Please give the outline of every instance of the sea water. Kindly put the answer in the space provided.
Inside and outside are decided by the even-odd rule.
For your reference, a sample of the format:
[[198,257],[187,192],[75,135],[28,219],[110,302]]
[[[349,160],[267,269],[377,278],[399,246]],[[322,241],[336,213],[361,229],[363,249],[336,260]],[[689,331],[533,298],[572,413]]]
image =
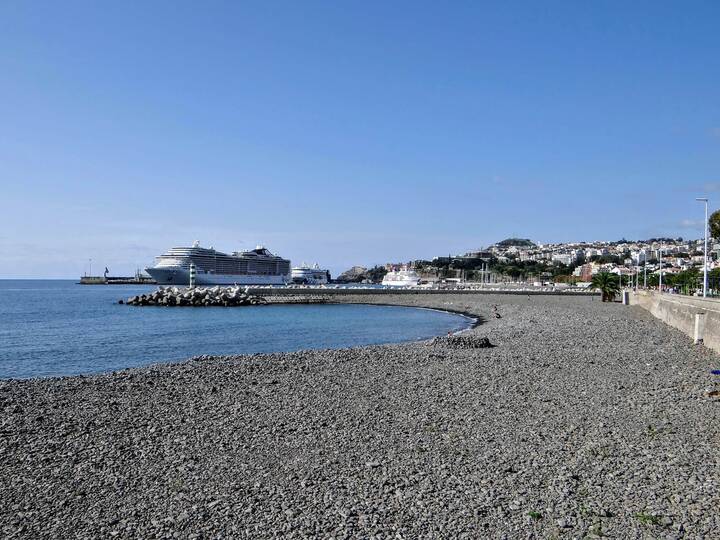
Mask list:
[[306,349],[337,348],[419,340],[469,327],[470,320],[459,315],[423,309],[388,306],[353,305],[279,305],[236,307],[137,307],[117,304],[117,300],[154,290],[154,286],[80,285],[68,280],[0,280],[0,378],[24,378],[98,373],[161,362],[181,361],[195,355],[232,354],[291,351]]

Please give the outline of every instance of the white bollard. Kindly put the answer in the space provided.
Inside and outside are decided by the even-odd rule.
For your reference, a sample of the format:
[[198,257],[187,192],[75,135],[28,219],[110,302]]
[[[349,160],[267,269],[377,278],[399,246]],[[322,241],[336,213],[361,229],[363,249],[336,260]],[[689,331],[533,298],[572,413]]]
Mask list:
[[706,314],[704,313],[695,313],[694,336],[694,344],[699,344],[703,343],[703,338],[705,326]]
[[624,305],[628,305],[630,304],[629,295],[629,291],[625,290],[624,290],[622,291],[621,292],[622,304]]

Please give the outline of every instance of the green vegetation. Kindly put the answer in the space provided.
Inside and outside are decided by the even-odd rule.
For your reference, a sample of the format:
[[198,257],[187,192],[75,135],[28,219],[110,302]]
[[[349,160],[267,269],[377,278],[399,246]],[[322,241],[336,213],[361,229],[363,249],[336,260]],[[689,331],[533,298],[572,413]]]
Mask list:
[[692,268],[687,270],[686,270],[668,277],[672,277],[669,282],[672,286],[680,288],[684,292],[686,293],[702,285],[702,279],[698,268]]
[[538,520],[542,519],[542,513],[535,511],[529,511],[527,514],[530,518],[534,520]]
[[544,261],[521,261],[509,255],[508,260],[501,262],[495,257],[485,259],[442,257],[431,261],[419,260],[414,262],[416,270],[435,271],[438,277],[458,277],[462,270],[466,279],[471,281],[481,279],[482,274],[481,269],[486,265],[491,272],[517,279],[524,279],[536,277],[549,280],[562,281],[571,281],[574,268],[583,262],[579,261],[575,264],[570,266],[556,262]]
[[623,264],[624,259],[619,256],[613,255],[594,255],[587,260],[590,262],[595,262],[599,264],[607,264],[612,263],[620,265]]
[[651,424],[648,424],[647,429],[647,433],[649,438],[653,439],[660,435],[671,434],[675,432],[673,428],[669,426],[664,426],[656,427]]
[[714,238],[720,238],[720,210],[717,210],[711,214],[709,218],[709,223],[710,235]]
[[490,263],[490,267],[493,272],[509,276],[515,279],[519,278],[540,277],[551,279],[557,276],[570,275],[574,267],[568,266],[561,263],[548,263],[541,261],[520,261],[513,258],[507,262],[500,262],[495,259]]
[[619,280],[617,275],[611,274],[607,272],[599,272],[592,278],[591,287],[601,292],[603,302],[612,301],[616,295],[620,290]]
[[656,525],[660,524],[661,520],[661,516],[653,515],[642,512],[635,514],[635,518],[642,523],[646,525]]
[[[663,273],[663,287],[675,287],[679,289],[682,294],[691,294],[696,289],[702,287],[702,274],[699,268],[692,268],[675,274]],[[653,273],[647,275],[647,282],[648,286],[655,287],[659,285],[659,274]],[[717,282],[720,278],[720,269],[714,269],[707,274],[710,282]],[[640,281],[642,284],[643,278],[641,275]]]
[[366,275],[368,280],[369,279],[374,283],[380,283],[387,272],[386,268],[381,266],[375,266],[367,271]]
[[515,246],[519,247],[532,248],[536,247],[536,244],[529,239],[513,238],[509,238],[496,243],[496,246],[501,247],[510,247]]

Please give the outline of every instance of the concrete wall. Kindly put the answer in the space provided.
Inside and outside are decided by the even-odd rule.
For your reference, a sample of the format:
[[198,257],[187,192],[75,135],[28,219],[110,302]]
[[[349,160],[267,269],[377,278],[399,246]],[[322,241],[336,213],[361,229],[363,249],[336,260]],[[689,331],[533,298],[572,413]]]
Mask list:
[[104,284],[108,281],[102,276],[82,276],[80,279],[80,284]]
[[[704,345],[720,353],[720,299],[707,299],[670,294],[660,294],[655,291],[638,291],[630,294],[630,304],[642,307],[667,324],[679,329],[691,338],[700,337],[703,341]],[[700,315],[699,320],[695,315]]]

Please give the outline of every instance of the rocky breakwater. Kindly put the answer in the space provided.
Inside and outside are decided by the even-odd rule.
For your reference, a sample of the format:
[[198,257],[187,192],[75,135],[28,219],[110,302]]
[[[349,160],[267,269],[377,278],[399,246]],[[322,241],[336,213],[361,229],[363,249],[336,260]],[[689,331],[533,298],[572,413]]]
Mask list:
[[160,287],[154,292],[131,297],[124,301],[120,299],[119,303],[137,306],[222,306],[227,307],[234,306],[263,305],[268,302],[262,297],[249,294],[248,289],[236,286],[224,287],[216,286],[211,288],[197,287],[188,288],[168,287]]

